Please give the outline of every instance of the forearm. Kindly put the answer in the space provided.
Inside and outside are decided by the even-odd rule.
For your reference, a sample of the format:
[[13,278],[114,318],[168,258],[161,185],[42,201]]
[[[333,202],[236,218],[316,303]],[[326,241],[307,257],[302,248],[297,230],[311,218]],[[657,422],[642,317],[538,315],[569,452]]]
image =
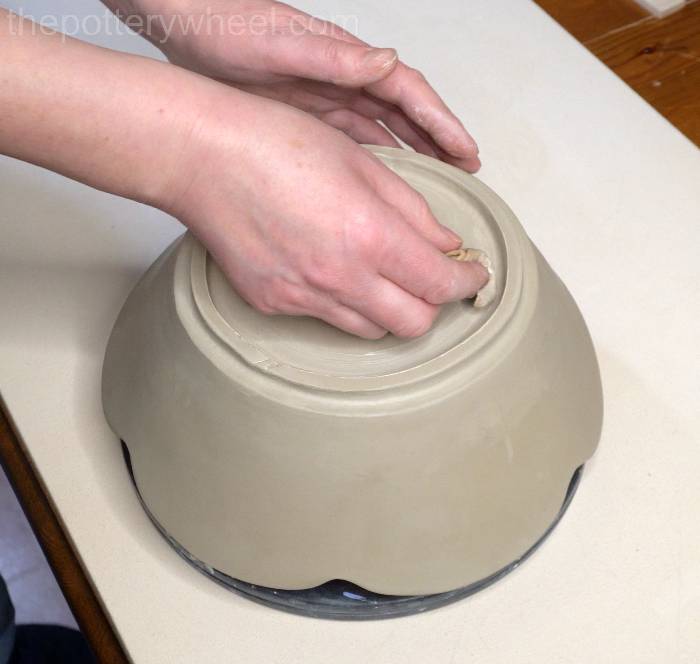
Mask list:
[[39,165],[105,191],[160,206],[167,197],[177,159],[210,99],[209,87],[214,84],[195,75],[157,61],[107,50],[53,34],[0,8],[0,153]]

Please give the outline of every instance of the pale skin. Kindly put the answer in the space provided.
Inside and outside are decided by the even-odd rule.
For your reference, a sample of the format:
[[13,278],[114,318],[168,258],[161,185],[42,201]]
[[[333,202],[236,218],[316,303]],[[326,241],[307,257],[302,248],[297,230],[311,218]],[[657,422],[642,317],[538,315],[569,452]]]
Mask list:
[[[239,294],[262,313],[313,316],[355,335],[376,340],[389,332],[401,337],[419,337],[431,328],[442,304],[474,296],[489,278],[481,264],[452,261],[443,254],[460,246],[462,240],[435,220],[424,199],[357,143],[397,146],[396,136],[415,149],[473,173],[480,166],[475,142],[422,76],[402,63],[393,49],[373,49],[338,28],[312,18],[288,6],[264,0],[109,0],[104,3],[123,16],[161,16],[170,30],[145,33],[178,66],[107,50],[38,30],[0,8],[0,152],[42,166],[103,190],[152,205],[178,218],[205,244]],[[236,18],[236,25],[265,27],[231,34],[181,33],[169,18],[207,12]]]

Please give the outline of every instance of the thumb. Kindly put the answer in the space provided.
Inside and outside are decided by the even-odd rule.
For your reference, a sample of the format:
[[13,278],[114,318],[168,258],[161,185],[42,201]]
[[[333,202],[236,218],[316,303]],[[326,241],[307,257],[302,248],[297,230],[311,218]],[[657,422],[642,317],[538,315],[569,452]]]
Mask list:
[[398,56],[396,50],[389,48],[374,48],[337,39],[328,36],[307,33],[302,36],[278,41],[279,52],[275,54],[276,68],[280,74],[291,75],[353,88],[366,86],[384,79],[391,73],[398,63]]

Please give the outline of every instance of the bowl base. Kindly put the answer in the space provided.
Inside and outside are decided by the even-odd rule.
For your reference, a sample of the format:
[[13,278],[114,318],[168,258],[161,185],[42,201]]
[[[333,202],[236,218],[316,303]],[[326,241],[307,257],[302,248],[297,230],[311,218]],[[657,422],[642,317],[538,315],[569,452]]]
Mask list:
[[430,595],[405,596],[384,595],[368,591],[350,582],[342,580],[333,580],[313,588],[298,590],[282,590],[256,585],[230,577],[193,556],[166,532],[145,504],[136,484],[127,445],[122,441],[122,451],[131,479],[143,508],[160,533],[185,561],[221,585],[240,594],[249,599],[273,608],[308,617],[345,620],[364,620],[393,618],[417,614],[449,604],[474,594],[498,581],[522,564],[539,547],[555,528],[568,508],[580,482],[583,466],[578,467],[573,474],[560,510],[554,520],[540,538],[519,558],[486,578],[459,589]]

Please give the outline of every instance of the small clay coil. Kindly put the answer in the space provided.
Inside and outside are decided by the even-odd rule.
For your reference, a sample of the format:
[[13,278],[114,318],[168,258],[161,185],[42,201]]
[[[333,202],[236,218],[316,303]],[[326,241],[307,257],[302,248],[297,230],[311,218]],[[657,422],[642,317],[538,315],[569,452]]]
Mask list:
[[481,250],[470,248],[464,248],[448,252],[445,256],[461,262],[477,262],[483,266],[487,271],[489,275],[489,279],[486,285],[478,291],[473,303],[475,308],[484,308],[491,304],[495,299],[496,295],[496,286],[494,276],[494,270],[491,260],[485,252]]

